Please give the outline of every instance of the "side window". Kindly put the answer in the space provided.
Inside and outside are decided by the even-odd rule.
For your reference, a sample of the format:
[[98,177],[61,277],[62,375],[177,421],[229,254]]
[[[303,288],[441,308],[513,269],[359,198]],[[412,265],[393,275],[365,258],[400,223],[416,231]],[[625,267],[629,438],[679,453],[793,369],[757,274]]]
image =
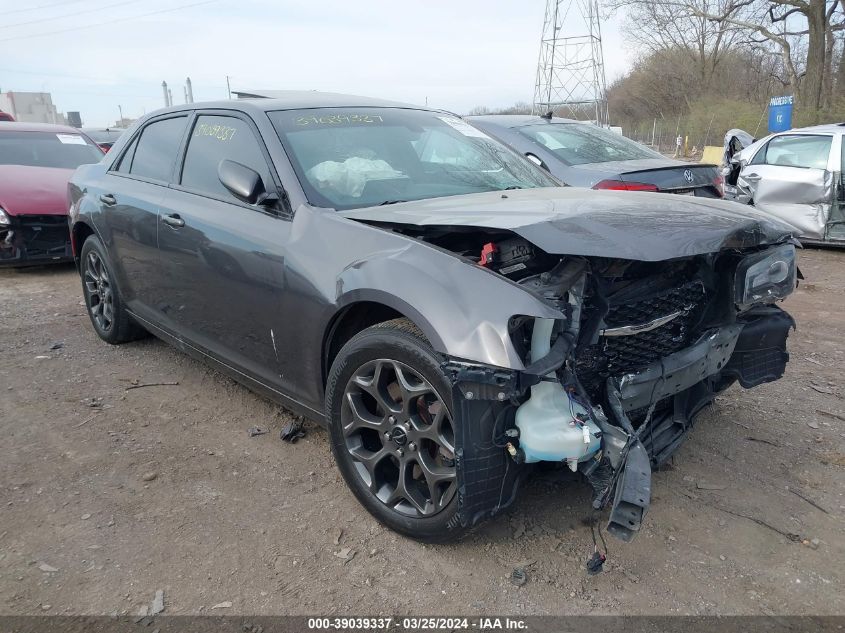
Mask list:
[[239,118],[224,116],[203,115],[198,117],[189,141],[181,176],[181,186],[216,196],[234,198],[230,192],[223,186],[218,177],[218,167],[221,161],[226,159],[239,163],[256,171],[261,176],[266,188],[272,188],[272,182],[266,160],[257,139],[248,124]]
[[132,175],[168,182],[170,178],[187,121],[187,116],[181,116],[162,120],[151,123],[144,128],[135,148],[129,171]]
[[[764,164],[804,168],[827,169],[832,142],[832,136],[818,135],[783,135],[772,139],[765,149]],[[755,155],[754,164],[761,164]]]
[[131,168],[132,162],[136,148],[138,144],[138,136],[132,142],[124,154],[119,163],[113,171],[116,171],[122,173],[129,173]]

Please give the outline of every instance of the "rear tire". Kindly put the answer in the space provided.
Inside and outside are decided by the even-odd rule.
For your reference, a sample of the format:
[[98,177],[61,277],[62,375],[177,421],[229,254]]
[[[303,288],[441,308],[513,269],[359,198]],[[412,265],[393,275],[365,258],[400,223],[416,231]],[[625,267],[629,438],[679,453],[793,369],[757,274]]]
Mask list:
[[132,320],[125,307],[116,280],[102,244],[96,236],[90,235],[84,243],[80,255],[80,269],[85,305],[95,331],[102,340],[115,345],[142,338],[146,333],[144,329]]
[[408,319],[396,319],[365,329],[346,343],[335,358],[328,379],[326,393],[326,413],[330,428],[332,452],[341,474],[357,499],[376,519],[393,530],[420,541],[435,542],[457,538],[464,531],[458,520],[457,468],[455,461],[455,430],[452,420],[451,386],[440,368],[441,360],[419,330]]

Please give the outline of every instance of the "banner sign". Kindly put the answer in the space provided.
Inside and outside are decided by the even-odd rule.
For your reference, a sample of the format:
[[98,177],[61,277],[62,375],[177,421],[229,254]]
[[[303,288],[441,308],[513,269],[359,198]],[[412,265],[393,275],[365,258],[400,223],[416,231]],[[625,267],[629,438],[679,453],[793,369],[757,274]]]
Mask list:
[[768,128],[769,132],[780,132],[790,130],[792,125],[793,95],[786,96],[772,97],[770,101],[769,108]]

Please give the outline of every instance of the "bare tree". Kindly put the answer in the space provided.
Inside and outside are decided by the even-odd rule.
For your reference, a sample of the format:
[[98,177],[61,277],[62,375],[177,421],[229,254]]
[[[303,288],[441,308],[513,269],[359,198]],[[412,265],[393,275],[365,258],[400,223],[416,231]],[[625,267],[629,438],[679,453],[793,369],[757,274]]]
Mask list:
[[[845,28],[840,0],[731,0],[721,13],[693,8],[693,14],[720,24],[733,26],[748,32],[752,40],[761,43],[767,43],[779,51],[789,83],[805,107],[811,110],[818,110],[825,106],[832,68],[835,33]],[[797,60],[794,53],[796,38],[800,41],[806,39],[806,63],[801,64],[802,58]],[[753,8],[751,19],[736,16],[733,10]],[[799,71],[802,64],[804,72]]]
[[613,10],[625,9],[627,19],[626,34],[630,40],[640,45],[648,53],[659,53],[663,51],[683,52],[695,66],[700,87],[704,91],[710,88],[727,51],[731,49],[743,36],[738,27],[726,21],[715,21],[706,16],[717,15],[738,19],[748,18],[751,9],[740,5],[733,0],[610,0],[604,5]]

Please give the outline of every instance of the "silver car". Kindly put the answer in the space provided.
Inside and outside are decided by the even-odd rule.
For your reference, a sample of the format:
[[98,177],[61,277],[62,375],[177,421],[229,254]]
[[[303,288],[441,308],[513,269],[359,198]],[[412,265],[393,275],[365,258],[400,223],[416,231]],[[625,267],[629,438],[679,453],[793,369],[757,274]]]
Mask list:
[[725,187],[726,197],[754,206],[793,225],[802,242],[845,244],[845,215],[842,210],[845,199],[845,188],[842,183],[845,124],[830,124],[792,130],[771,135],[753,143],[734,156],[733,163],[728,170]]

